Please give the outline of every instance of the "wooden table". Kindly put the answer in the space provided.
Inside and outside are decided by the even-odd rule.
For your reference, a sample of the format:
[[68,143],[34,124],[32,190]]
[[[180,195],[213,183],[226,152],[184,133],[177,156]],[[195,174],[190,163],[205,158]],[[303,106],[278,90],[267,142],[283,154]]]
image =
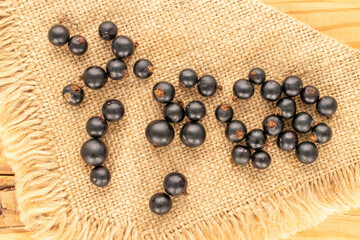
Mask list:
[[[308,24],[318,30],[354,48],[360,49],[360,0],[262,0],[263,2],[276,8],[283,12],[292,16],[299,20]],[[14,188],[14,176],[10,167],[5,162],[0,162],[0,239],[13,240],[28,240],[30,235],[24,228],[23,224],[19,219],[17,211],[17,203]],[[356,239],[360,239],[360,209],[356,209],[346,214],[331,216],[325,221],[316,227],[299,233],[290,239],[299,240],[311,239],[318,240],[330,239],[334,240],[347,239],[345,240]]]

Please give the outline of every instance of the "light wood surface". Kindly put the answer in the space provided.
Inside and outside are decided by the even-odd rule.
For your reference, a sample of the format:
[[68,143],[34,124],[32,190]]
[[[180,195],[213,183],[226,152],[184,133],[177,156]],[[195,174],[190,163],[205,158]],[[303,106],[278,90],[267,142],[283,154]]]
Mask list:
[[[304,22],[327,35],[334,38],[343,43],[355,48],[360,49],[360,0],[261,0],[265,3],[303,22]],[[14,188],[14,177],[11,168],[0,158],[0,239],[9,240],[30,240],[30,234],[25,229],[19,218],[17,210],[17,203]],[[299,233],[288,239],[297,240],[351,240],[360,239],[360,209],[355,209],[346,214],[330,216],[329,218],[316,227]]]

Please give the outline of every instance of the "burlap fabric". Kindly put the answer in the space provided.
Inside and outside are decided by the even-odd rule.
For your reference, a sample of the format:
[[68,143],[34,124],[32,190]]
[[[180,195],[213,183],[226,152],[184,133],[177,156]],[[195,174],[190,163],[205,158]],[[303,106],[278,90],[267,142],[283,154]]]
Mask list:
[[[72,1],[1,1],[0,22],[1,26],[0,81],[0,157],[10,162],[16,174],[18,199],[21,218],[29,229],[37,232],[36,239],[271,239],[287,236],[317,223],[335,211],[343,211],[359,203],[359,112],[360,102],[359,71],[360,57],[358,52],[322,35],[309,27],[257,1],[246,0],[230,1],[187,0],[181,1],[94,1]],[[305,106],[296,98],[299,110],[309,111],[318,122],[324,121],[332,127],[334,135],[330,143],[319,146],[320,156],[316,163],[306,166],[296,160],[294,153],[279,151],[273,138],[266,149],[272,157],[271,167],[265,171],[256,170],[250,166],[236,166],[230,163],[230,153],[233,146],[224,136],[224,125],[217,122],[214,116],[215,107],[221,103],[230,103],[235,111],[235,118],[244,121],[249,129],[260,128],[263,118],[272,112],[274,105],[262,99],[257,88],[252,99],[236,103],[232,101],[232,85],[237,79],[246,77],[249,70],[258,66],[265,70],[269,79],[275,79],[281,83],[286,76],[293,74],[300,76],[305,83],[317,86],[323,96],[332,95],[339,101],[339,109],[331,119],[320,117],[313,106]],[[177,74],[186,66],[195,69],[199,75],[212,74],[225,89],[210,98],[201,97],[194,88],[189,90],[176,88],[176,100],[182,100],[185,104],[192,100],[202,100],[206,105],[208,114],[202,122],[207,131],[207,139],[203,146],[191,150],[180,143],[179,134],[182,124],[175,125],[176,136],[171,145],[154,150],[145,139],[144,130],[149,121],[162,118],[162,107],[152,99],[151,88],[157,81],[168,81],[177,86]],[[134,55],[127,62],[130,69],[138,58],[149,58],[156,68],[153,76],[146,80],[136,79],[133,73],[124,81],[109,81],[105,88],[95,91],[85,88],[86,96],[81,106],[73,107],[63,101],[61,91],[66,84],[75,83],[84,86],[79,77],[87,66],[96,65],[104,66],[113,56],[110,50],[110,43],[100,39],[97,30],[100,23],[106,20],[115,21],[121,34],[129,36],[139,44]],[[97,188],[89,182],[90,168],[85,166],[79,155],[80,146],[88,137],[85,130],[85,123],[90,116],[100,115],[102,103],[111,98],[121,99],[126,108],[126,115],[120,122],[111,124],[104,140],[108,146],[110,154],[106,164],[112,174],[112,182],[106,188]],[[174,199],[172,210],[166,216],[153,215],[147,206],[151,194],[162,191],[163,176],[172,171],[178,171],[187,176],[189,183],[188,194]],[[89,41],[89,50],[83,57],[71,56],[66,46],[59,48],[52,46],[47,39],[47,31],[53,25],[59,23],[68,27],[72,35],[81,34]]]

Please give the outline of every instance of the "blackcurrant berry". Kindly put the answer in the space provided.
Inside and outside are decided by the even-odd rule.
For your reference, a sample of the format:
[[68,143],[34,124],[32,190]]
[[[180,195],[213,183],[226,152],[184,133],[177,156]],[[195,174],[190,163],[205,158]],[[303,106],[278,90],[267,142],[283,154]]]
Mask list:
[[330,127],[327,124],[323,123],[318,123],[312,130],[312,131],[311,135],[309,139],[312,141],[314,141],[320,143],[326,143],[331,140],[332,135],[332,131]]
[[113,40],[116,36],[118,32],[118,28],[117,27],[114,23],[109,21],[104,21],[106,22],[102,22],[99,26],[99,34],[102,39],[109,41],[109,40]]
[[152,91],[153,92],[153,96],[156,101],[160,103],[168,103],[172,101],[175,95],[175,89],[173,85],[168,82],[159,82],[155,84]]
[[239,145],[235,146],[234,146],[232,151],[231,153],[231,157],[233,162],[238,165],[245,165],[250,161],[251,157],[251,152],[249,148],[245,146]]
[[186,88],[194,87],[198,81],[198,76],[196,72],[193,70],[188,68],[183,70],[182,70],[179,75],[179,78],[180,86],[182,86]]
[[290,76],[286,77],[282,85],[282,90],[284,94],[288,97],[295,97],[300,94],[301,91],[303,87],[303,83],[301,79],[299,77],[295,76]]
[[72,105],[77,105],[81,103],[83,101],[84,97],[84,92],[82,88],[75,84],[70,84],[63,88],[62,94],[64,98],[66,101],[67,102]]
[[328,117],[332,115],[336,112],[338,106],[337,102],[334,98],[330,96],[325,96],[327,97],[320,98],[317,103],[316,107],[318,112],[323,115]]
[[167,175],[164,180],[163,185],[165,192],[171,196],[178,196],[186,192],[187,186],[188,185],[186,177],[182,174],[177,172],[172,172]]
[[85,141],[82,146],[80,152],[81,157],[86,164],[90,166],[99,166],[103,164],[104,163],[108,156],[108,150],[106,145],[101,140],[97,139],[91,139],[86,141]]
[[305,112],[301,112],[297,114],[293,117],[292,124],[294,130],[299,133],[306,133],[310,131],[315,123],[311,115]]
[[266,75],[264,71],[260,68],[253,68],[249,73],[249,81],[254,84],[258,84],[257,85],[261,84],[265,81]]
[[241,79],[237,81],[236,81],[233,86],[233,95],[240,99],[249,99],[254,93],[254,87],[249,80]]
[[184,119],[185,115],[185,111],[182,106],[178,103],[174,102],[170,102],[164,107],[164,111],[163,112],[165,120],[172,123],[176,123],[180,122]]
[[180,138],[183,144],[191,148],[193,148],[198,147],[202,145],[206,139],[206,132],[204,128],[200,123],[196,122],[189,122],[183,126],[180,132]]
[[132,40],[129,38],[125,36],[121,35],[122,36],[117,36],[112,42],[112,51],[115,56],[121,59],[127,58],[131,56],[133,54],[135,47],[135,46]]
[[243,140],[246,137],[247,131],[246,127],[244,123],[238,120],[233,120],[229,122],[226,127],[225,134],[228,140],[234,142],[239,142]]
[[261,87],[261,94],[264,99],[268,101],[276,101],[281,97],[282,91],[281,85],[277,82],[273,80],[268,80],[263,83]]
[[303,102],[307,104],[313,104],[317,102],[319,98],[319,91],[316,87],[312,86],[308,85],[310,86],[305,86],[300,93],[300,97]]
[[140,59],[135,62],[133,69],[134,74],[139,78],[144,79],[148,78],[153,74],[154,68],[152,64],[149,60],[145,59]]
[[277,116],[273,115],[270,115],[266,117],[263,122],[263,129],[266,134],[270,136],[276,136],[280,134],[283,130],[284,126],[281,118]]
[[252,163],[253,167],[254,167],[261,170],[265,169],[269,167],[271,163],[271,159],[270,155],[266,152],[262,150],[258,150],[254,152],[252,156]]
[[68,42],[68,47],[71,53],[75,55],[81,55],[85,54],[88,48],[88,43],[86,39],[82,36],[78,35],[74,35],[76,36],[71,37],[69,41]]
[[112,79],[115,80],[121,80],[129,75],[129,73],[127,69],[126,63],[121,60],[122,59],[117,58],[113,58],[107,63],[106,68],[107,75]]
[[164,120],[154,120],[148,124],[146,128],[145,133],[147,139],[150,143],[151,144],[156,147],[163,147],[169,145],[172,141],[174,137],[174,129],[172,125],[166,121]]
[[297,145],[296,150],[296,155],[299,161],[305,164],[310,164],[314,162],[317,158],[319,153],[318,154],[318,150],[315,144],[311,142],[306,142],[303,142]]
[[185,111],[188,118],[192,121],[198,121],[202,119],[205,116],[206,112],[206,108],[204,104],[202,102],[198,101],[192,101],[186,106]]
[[108,127],[107,121],[105,119],[104,115],[100,115],[102,116],[96,116],[92,117],[87,121],[86,126],[86,130],[89,136],[90,136],[94,138],[99,138],[104,136],[107,131]]
[[92,89],[99,89],[103,87],[107,82],[108,78],[107,74],[104,69],[98,66],[91,66],[87,68],[86,69],[83,74],[83,80],[87,87],[91,88]]
[[277,140],[277,144],[280,149],[286,151],[291,151],[295,149],[298,143],[298,139],[297,135],[294,131],[288,130],[283,132],[278,136]]
[[65,26],[61,25],[56,25],[52,27],[51,27],[48,33],[48,38],[51,43],[56,46],[62,46],[66,44],[69,40],[70,34],[69,36],[69,31]]
[[150,198],[149,205],[150,210],[154,213],[158,215],[163,215],[170,211],[170,210],[172,207],[172,201],[168,194],[162,193],[156,193]]
[[114,122],[119,120],[124,116],[125,110],[124,106],[120,101],[115,99],[112,99],[105,102],[102,107],[102,113],[107,121]]
[[230,105],[226,104],[221,104],[216,108],[215,113],[216,118],[219,122],[226,123],[230,122],[232,120],[234,113],[233,109]]
[[263,148],[265,145],[267,140],[267,136],[263,130],[259,129],[254,129],[247,133],[246,138],[246,143],[248,147],[254,150],[258,150]]
[[90,179],[93,184],[99,187],[102,187],[107,186],[111,179],[111,175],[110,172],[106,167],[102,166],[98,166],[94,168],[93,168],[90,174]]
[[294,117],[296,113],[296,104],[294,100],[290,98],[286,97],[285,98],[281,98],[281,99],[277,101],[275,109],[275,115],[281,116],[282,118],[286,119],[290,119]]
[[202,96],[209,97],[215,94],[218,87],[218,86],[217,82],[213,76],[208,75],[204,75],[198,80],[197,85],[198,91]]

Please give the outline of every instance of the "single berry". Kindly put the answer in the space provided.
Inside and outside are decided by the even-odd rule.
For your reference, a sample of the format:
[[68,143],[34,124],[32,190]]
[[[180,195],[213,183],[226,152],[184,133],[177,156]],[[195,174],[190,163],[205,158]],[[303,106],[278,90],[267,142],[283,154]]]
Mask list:
[[113,22],[109,21],[104,21],[106,22],[102,22],[99,26],[99,34],[102,39],[109,41],[109,40],[113,40],[116,36],[118,32],[118,28],[117,27]]
[[233,162],[238,165],[245,165],[250,161],[251,157],[251,152],[249,148],[245,146],[239,145],[235,146],[234,146],[232,151],[231,153],[231,157]]
[[294,130],[299,133],[305,133],[309,132],[312,128],[315,122],[314,121],[310,114],[309,114],[305,112],[301,112],[297,114],[293,117],[292,124]]
[[155,84],[152,91],[153,92],[153,96],[156,101],[160,103],[168,103],[172,101],[175,95],[175,89],[173,85],[168,82],[159,82]]
[[295,149],[298,143],[298,139],[297,135],[294,131],[288,130],[287,130],[278,135],[277,144],[280,149],[286,151],[291,151]]
[[234,142],[239,142],[243,140],[246,137],[247,131],[246,127],[244,123],[238,120],[233,120],[229,122],[226,127],[225,134],[228,140]]
[[226,104],[221,104],[216,108],[215,113],[216,118],[219,122],[226,123],[230,122],[232,120],[234,113],[233,109],[230,105]]
[[158,215],[163,215],[170,211],[170,210],[172,207],[172,201],[170,197],[165,193],[155,193],[150,199],[149,204],[150,210],[154,213]]
[[198,101],[192,101],[186,106],[185,111],[188,118],[192,121],[198,121],[202,119],[205,116],[206,112],[206,108],[204,104],[202,102]]
[[191,148],[193,148],[198,147],[202,145],[206,139],[206,132],[204,128],[200,123],[196,122],[190,122],[185,124],[182,128],[180,132],[180,138],[183,144]]
[[198,76],[196,72],[194,70],[190,69],[185,69],[181,71],[179,75],[179,79],[180,85],[186,88],[194,87],[198,81]]
[[120,120],[123,116],[125,112],[125,110],[124,106],[120,101],[115,99],[112,99],[105,102],[102,107],[102,113],[107,121],[114,122]]
[[87,121],[86,126],[86,130],[89,136],[90,136],[94,138],[99,138],[104,136],[107,131],[108,127],[107,121],[105,119],[104,115],[100,115],[102,116],[96,116],[92,117]]
[[249,99],[254,93],[254,87],[249,80],[241,79],[237,81],[236,81],[233,86],[233,95],[240,99]]
[[178,196],[186,192],[187,186],[188,185],[186,177],[182,174],[177,172],[172,172],[167,175],[164,180],[163,185],[165,192],[171,196]]
[[117,36],[112,42],[112,51],[115,56],[121,59],[127,58],[131,56],[133,54],[135,47],[135,46],[132,40],[129,38],[125,36],[121,35],[122,36]]
[[336,111],[338,107],[337,101],[332,97],[331,96],[327,96],[319,99],[316,106],[318,112],[323,115],[328,117],[334,114]]
[[178,103],[174,102],[170,102],[164,107],[164,111],[163,112],[165,120],[172,123],[176,123],[180,122],[184,119],[185,115],[185,111],[182,106]]
[[71,37],[69,41],[68,42],[68,47],[71,53],[75,55],[81,55],[85,54],[88,48],[88,43],[86,39],[82,36],[78,35],[74,35],[76,36]]
[[99,166],[103,164],[104,163],[108,156],[108,150],[106,145],[101,140],[97,139],[91,139],[86,141],[85,141],[82,146],[80,152],[81,157],[86,164],[90,166]]
[[207,75],[205,75],[201,77],[197,83],[198,92],[203,96],[208,97],[214,95],[218,87],[218,86],[217,82],[213,76]]
[[260,85],[261,84],[265,81],[266,75],[264,71],[260,68],[253,68],[249,73],[249,81],[254,84]]
[[102,187],[107,186],[111,179],[111,175],[110,172],[106,167],[102,166],[98,166],[94,168],[93,168],[90,174],[90,179],[93,184],[99,187]]
[[267,140],[267,136],[263,130],[259,129],[254,129],[247,133],[246,138],[246,143],[248,147],[254,150],[258,150],[264,148],[265,145]]
[[87,87],[91,88],[92,89],[99,89],[103,87],[107,82],[108,78],[107,74],[104,69],[98,66],[91,66],[87,68],[86,69],[83,74],[83,80]]
[[281,116],[282,118],[286,119],[290,119],[294,117],[296,113],[296,104],[294,100],[290,98],[286,97],[285,98],[281,98],[281,99],[277,101],[275,109],[275,115]]
[[270,155],[266,152],[262,150],[257,150],[257,151],[253,153],[252,158],[252,163],[253,167],[254,167],[261,170],[265,169],[269,167],[271,163],[271,159]]
[[121,80],[129,75],[126,64],[125,62],[118,58],[113,58],[107,63],[106,68],[107,75],[112,79],[115,80]]
[[51,27],[48,33],[48,38],[51,43],[56,46],[62,46],[66,44],[69,40],[70,34],[69,36],[69,31],[65,26],[61,25],[56,25],[52,27]]
[[153,74],[154,68],[152,64],[149,60],[145,59],[140,59],[135,62],[133,69],[134,74],[139,78],[144,79],[148,78]]
[[282,90],[284,94],[288,97],[295,97],[300,94],[301,91],[303,87],[303,83],[301,79],[299,77],[295,76],[290,76],[286,77],[282,85]]
[[310,164],[312,163],[317,159],[318,155],[318,150],[315,144],[311,142],[309,142],[305,141],[307,142],[303,142],[297,145],[296,150],[296,155],[299,161],[305,164]]
[[150,143],[151,144],[156,147],[163,147],[169,145],[172,141],[174,137],[174,129],[172,125],[166,121],[164,120],[154,120],[148,124],[146,128],[145,133],[147,139]]
[[319,98],[319,91],[316,87],[312,86],[308,85],[310,86],[305,86],[300,93],[300,97],[303,102],[307,104],[313,104],[317,102]]
[[67,102],[72,105],[77,105],[81,103],[83,101],[84,97],[84,92],[82,88],[75,84],[70,84],[63,88],[62,94],[64,98],[66,101]]
[[263,83],[261,87],[261,94],[264,99],[268,101],[276,101],[281,97],[282,91],[281,85],[277,82],[273,80],[268,80]]
[[327,124],[323,123],[318,123],[312,130],[312,131],[311,135],[309,139],[312,141],[314,141],[320,143],[326,143],[331,140],[332,135],[332,131],[330,127]]
[[276,136],[280,134],[283,131],[284,125],[281,118],[277,116],[273,115],[270,115],[266,117],[263,122],[263,129],[266,134],[270,136]]

